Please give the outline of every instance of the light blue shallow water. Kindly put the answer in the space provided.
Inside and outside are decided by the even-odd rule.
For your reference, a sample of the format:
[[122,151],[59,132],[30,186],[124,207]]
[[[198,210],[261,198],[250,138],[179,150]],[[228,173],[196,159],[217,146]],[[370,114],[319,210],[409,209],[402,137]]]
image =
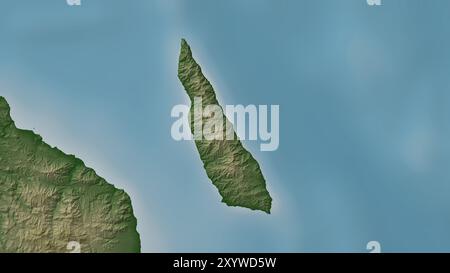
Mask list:
[[[130,192],[138,219],[144,251],[265,251],[286,252],[309,251],[365,251],[367,241],[379,240],[383,251],[450,251],[450,77],[450,46],[450,1],[384,0],[382,7],[369,7],[364,0],[292,0],[280,1],[258,0],[197,1],[137,0],[82,1],[82,7],[68,7],[64,0],[38,1],[2,1],[0,9],[0,92],[11,103],[13,117],[20,127],[33,129],[44,137],[45,141],[79,157],[108,181]],[[196,57],[217,90],[221,104],[280,104],[280,148],[277,152],[264,153],[259,151],[259,142],[245,143],[260,163],[274,199],[273,215],[223,206],[217,192],[205,175],[193,143],[172,141],[170,111],[174,104],[187,103],[187,97],[176,76],[179,41],[183,37],[189,41]]]

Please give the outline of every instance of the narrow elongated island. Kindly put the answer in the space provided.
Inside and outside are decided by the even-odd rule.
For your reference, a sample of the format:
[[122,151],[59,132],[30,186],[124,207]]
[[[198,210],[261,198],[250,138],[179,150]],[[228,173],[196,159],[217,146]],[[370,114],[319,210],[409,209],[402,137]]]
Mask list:
[[4,98],[0,96],[0,252],[16,253],[69,252],[140,252],[140,238],[136,229],[137,221],[134,215],[130,198],[123,190],[119,190],[97,175],[94,170],[87,168],[81,160],[72,155],[65,154],[57,148],[53,148],[44,142],[40,136],[31,131],[18,129],[10,115],[10,107]]
[[[266,187],[266,182],[258,163],[248,150],[245,149],[234,131],[231,132],[234,136],[232,140],[224,139],[217,140],[195,139],[195,143],[207,174],[211,181],[217,188],[222,197],[222,201],[229,206],[237,206],[247,208],[254,210],[260,210],[270,214],[271,209],[272,199]],[[182,39],[179,59],[178,76],[188,95],[191,101],[190,115],[191,117],[190,126],[192,134],[194,134],[195,121],[194,112],[194,99],[201,99],[203,106],[214,105],[221,107],[216,97],[215,91],[210,83],[203,74],[201,68],[193,57],[191,49],[186,41]],[[224,115],[223,119],[224,123],[222,127],[224,131],[222,135],[228,135],[231,122]],[[203,124],[207,123],[210,117],[201,116]]]

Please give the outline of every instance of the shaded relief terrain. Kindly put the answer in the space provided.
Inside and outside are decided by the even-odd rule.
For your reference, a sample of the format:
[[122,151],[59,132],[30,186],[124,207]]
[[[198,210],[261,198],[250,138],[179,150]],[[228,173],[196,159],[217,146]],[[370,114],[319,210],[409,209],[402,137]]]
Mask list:
[[68,242],[78,242],[81,252],[140,252],[140,238],[136,229],[137,221],[134,215],[130,198],[125,192],[108,183],[80,160],[74,156],[65,154],[57,148],[53,148],[44,142],[40,136],[30,131],[18,129],[11,118],[9,106],[4,98],[0,96],[0,252],[68,252]]
[[[227,128],[231,128],[234,137],[232,141],[225,138],[222,140],[216,140],[196,139],[195,143],[208,176],[217,188],[222,198],[222,202],[230,206],[236,206],[248,208],[254,210],[260,210],[270,214],[272,199],[266,187],[266,182],[258,163],[249,151],[244,148],[241,142],[236,135],[229,120],[223,115],[223,136],[227,135]],[[201,68],[193,57],[191,49],[187,42],[183,39],[181,43],[181,50],[179,58],[178,76],[186,91],[191,101],[190,117],[192,117],[194,112],[194,99],[200,98],[204,107],[211,105],[217,105],[221,107],[216,97],[216,94],[212,86],[203,74]],[[194,134],[194,124],[196,117],[191,119],[190,125],[192,133]],[[210,117],[202,117],[202,124],[207,123]]]

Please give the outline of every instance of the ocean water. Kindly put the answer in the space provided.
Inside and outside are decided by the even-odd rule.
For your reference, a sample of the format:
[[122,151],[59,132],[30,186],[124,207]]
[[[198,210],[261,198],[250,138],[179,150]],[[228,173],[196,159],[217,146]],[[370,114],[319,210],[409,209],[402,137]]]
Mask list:
[[[35,130],[46,142],[80,158],[109,182],[127,191],[132,198],[144,252],[268,252],[366,252],[367,241],[379,241],[383,251],[450,251],[450,77],[450,24],[450,2],[445,0],[384,0],[380,7],[369,7],[365,0],[334,1],[330,0],[237,0],[217,1],[119,0],[97,1],[82,0],[81,7],[69,7],[64,0],[16,1],[2,1],[0,9],[0,93],[11,104],[13,118],[19,127]],[[186,38],[203,70],[214,86],[221,104],[280,104],[280,148],[274,152],[260,152],[258,141],[244,143],[260,163],[274,201],[272,215],[224,206],[215,187],[208,181],[193,142],[176,142],[171,138],[170,129],[173,121],[169,113],[174,105],[187,103],[188,99],[176,76],[180,38]]]

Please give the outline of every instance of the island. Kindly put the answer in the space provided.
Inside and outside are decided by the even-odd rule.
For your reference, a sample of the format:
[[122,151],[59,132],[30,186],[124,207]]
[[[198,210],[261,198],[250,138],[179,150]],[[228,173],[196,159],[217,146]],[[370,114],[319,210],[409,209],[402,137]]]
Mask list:
[[[207,175],[219,192],[222,197],[222,202],[229,206],[235,206],[247,208],[253,210],[259,210],[270,214],[272,203],[272,199],[266,187],[266,182],[258,163],[249,151],[245,149],[233,129],[231,131],[233,136],[232,139],[226,138],[220,139],[194,138],[195,144]],[[200,118],[194,116],[194,100],[201,100],[203,107],[214,105],[221,107],[216,97],[216,93],[208,80],[203,74],[201,68],[193,57],[191,49],[185,39],[181,40],[181,50],[179,58],[178,77],[187,93],[191,102],[190,113],[190,127],[193,135],[195,132],[195,119],[202,119],[201,124],[207,124],[211,116],[202,115]],[[231,122],[224,116],[222,129],[224,130],[223,135],[230,135],[228,128],[232,128]]]

